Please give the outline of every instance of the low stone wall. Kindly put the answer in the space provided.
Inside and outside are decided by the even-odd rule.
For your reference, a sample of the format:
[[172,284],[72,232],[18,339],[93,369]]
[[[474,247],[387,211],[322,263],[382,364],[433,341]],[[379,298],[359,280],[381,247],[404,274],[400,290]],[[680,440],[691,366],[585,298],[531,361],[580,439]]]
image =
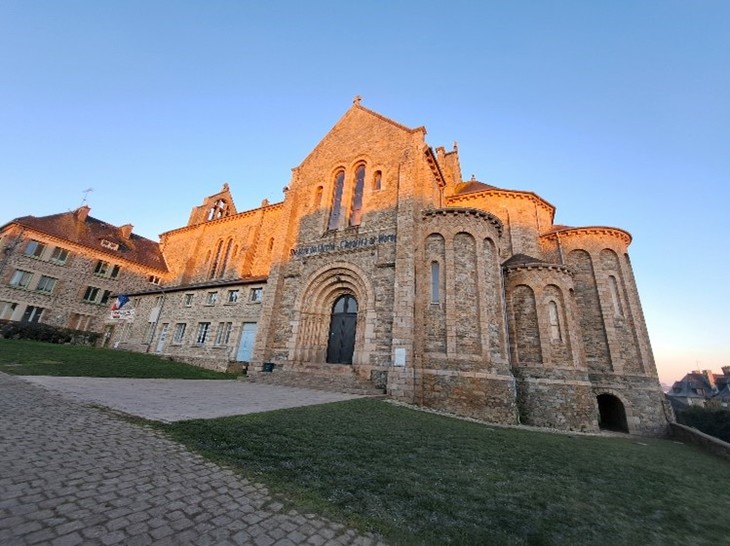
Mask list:
[[694,428],[684,425],[676,423],[670,423],[671,436],[675,439],[686,443],[690,443],[699,446],[703,449],[730,460],[730,444],[712,436],[706,434]]
[[590,383],[587,379],[585,371],[564,368],[535,366],[529,367],[524,366],[513,370],[517,385],[517,400],[521,424],[563,430],[590,432],[598,430],[598,419],[595,399],[592,392]]
[[157,355],[164,358],[168,358],[194,366],[214,371],[222,372],[226,372],[230,363],[226,361],[214,360],[209,358],[180,355]]
[[420,388],[416,394],[416,400],[426,407],[444,411],[467,417],[503,424],[517,424],[517,411],[513,378],[508,376],[491,376],[487,374],[447,373],[442,370],[421,370]]

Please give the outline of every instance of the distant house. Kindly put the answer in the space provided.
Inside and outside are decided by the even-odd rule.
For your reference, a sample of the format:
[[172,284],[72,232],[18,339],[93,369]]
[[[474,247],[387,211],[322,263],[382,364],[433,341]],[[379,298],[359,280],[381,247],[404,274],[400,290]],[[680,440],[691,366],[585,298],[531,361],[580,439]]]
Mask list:
[[[82,206],[76,210],[42,217],[28,216],[20,217],[0,226],[0,320],[44,323],[55,326],[87,331],[100,331],[114,299],[117,295],[140,290],[149,286],[150,278],[158,279],[167,273],[167,268],[158,243],[132,233],[133,226],[129,224],[118,227],[89,216],[90,207]],[[109,339],[112,332],[107,330],[105,338]]]
[[680,380],[675,382],[668,393],[667,397],[675,410],[682,410],[692,406],[710,406],[730,408],[730,366],[722,367],[723,375],[715,374],[710,370],[698,370],[688,373]]

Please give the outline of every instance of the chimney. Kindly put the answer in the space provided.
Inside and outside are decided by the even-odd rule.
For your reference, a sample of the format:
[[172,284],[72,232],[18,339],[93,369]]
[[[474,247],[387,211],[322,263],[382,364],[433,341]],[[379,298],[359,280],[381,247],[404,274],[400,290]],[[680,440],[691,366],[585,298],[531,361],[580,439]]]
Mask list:
[[81,205],[74,213],[78,221],[82,222],[86,222],[85,221],[90,211],[90,207],[86,205]]
[[121,225],[119,229],[123,238],[128,240],[130,237],[133,229],[133,225],[131,224],[126,224],[122,226]]
[[714,374],[713,374],[712,370],[703,370],[702,373],[706,378],[712,389],[715,389],[716,387]]
[[721,368],[725,376],[730,376],[730,366],[725,366]]

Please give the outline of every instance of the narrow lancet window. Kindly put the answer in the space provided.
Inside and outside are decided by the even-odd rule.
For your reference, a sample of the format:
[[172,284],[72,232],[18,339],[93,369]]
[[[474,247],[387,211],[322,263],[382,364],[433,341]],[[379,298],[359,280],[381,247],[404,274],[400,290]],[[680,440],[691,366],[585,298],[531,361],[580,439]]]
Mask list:
[[215,278],[218,268],[219,263],[221,256],[223,242],[221,239],[218,243],[214,259],[211,265],[209,273],[209,279]]
[[356,169],[355,176],[355,184],[354,188],[351,213],[349,222],[350,226],[358,226],[361,222],[364,184],[365,182],[365,166],[361,165]]
[[344,183],[344,178],[345,174],[344,171],[340,171],[336,174],[335,179],[331,212],[328,227],[329,230],[334,230],[338,229],[340,221],[341,205]]
[[440,264],[435,261],[431,263],[431,303],[436,304],[440,303]]
[[548,304],[549,321],[550,331],[551,340],[557,342],[561,342],[561,334],[559,322],[558,311],[557,303],[551,300]]
[[217,275],[219,277],[225,276],[226,271],[231,253],[232,243],[232,239],[229,239],[227,243],[225,254],[219,271]]
[[374,173],[373,184],[373,190],[376,191],[380,191],[382,188],[382,172],[379,170]]
[[609,276],[609,285],[613,306],[615,316],[619,317],[623,316],[623,314],[620,300],[617,281],[614,276]]
[[321,204],[323,191],[323,187],[322,186],[318,186],[315,191],[313,205],[313,209],[316,209],[315,210],[319,208]]

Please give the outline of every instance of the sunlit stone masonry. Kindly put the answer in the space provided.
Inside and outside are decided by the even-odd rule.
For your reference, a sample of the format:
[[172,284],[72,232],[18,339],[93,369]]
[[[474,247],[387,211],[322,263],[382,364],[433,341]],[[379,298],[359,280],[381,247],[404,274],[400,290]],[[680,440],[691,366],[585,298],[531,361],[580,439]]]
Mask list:
[[256,210],[238,211],[228,185],[193,208],[186,226],[161,234],[160,247],[168,271],[160,276],[160,285],[127,294],[131,301],[98,326],[111,332],[110,346],[167,355],[209,368],[225,369],[240,363],[253,379],[345,387],[358,385],[381,389],[394,399],[497,423],[524,424],[567,430],[594,431],[603,428],[643,434],[664,434],[668,413],[660,387],[627,249],[632,237],[623,229],[601,226],[573,227],[554,224],[555,206],[530,191],[506,189],[462,178],[458,150],[428,146],[424,127],[408,128],[363,106],[359,98],[292,173],[281,203],[264,202]]

